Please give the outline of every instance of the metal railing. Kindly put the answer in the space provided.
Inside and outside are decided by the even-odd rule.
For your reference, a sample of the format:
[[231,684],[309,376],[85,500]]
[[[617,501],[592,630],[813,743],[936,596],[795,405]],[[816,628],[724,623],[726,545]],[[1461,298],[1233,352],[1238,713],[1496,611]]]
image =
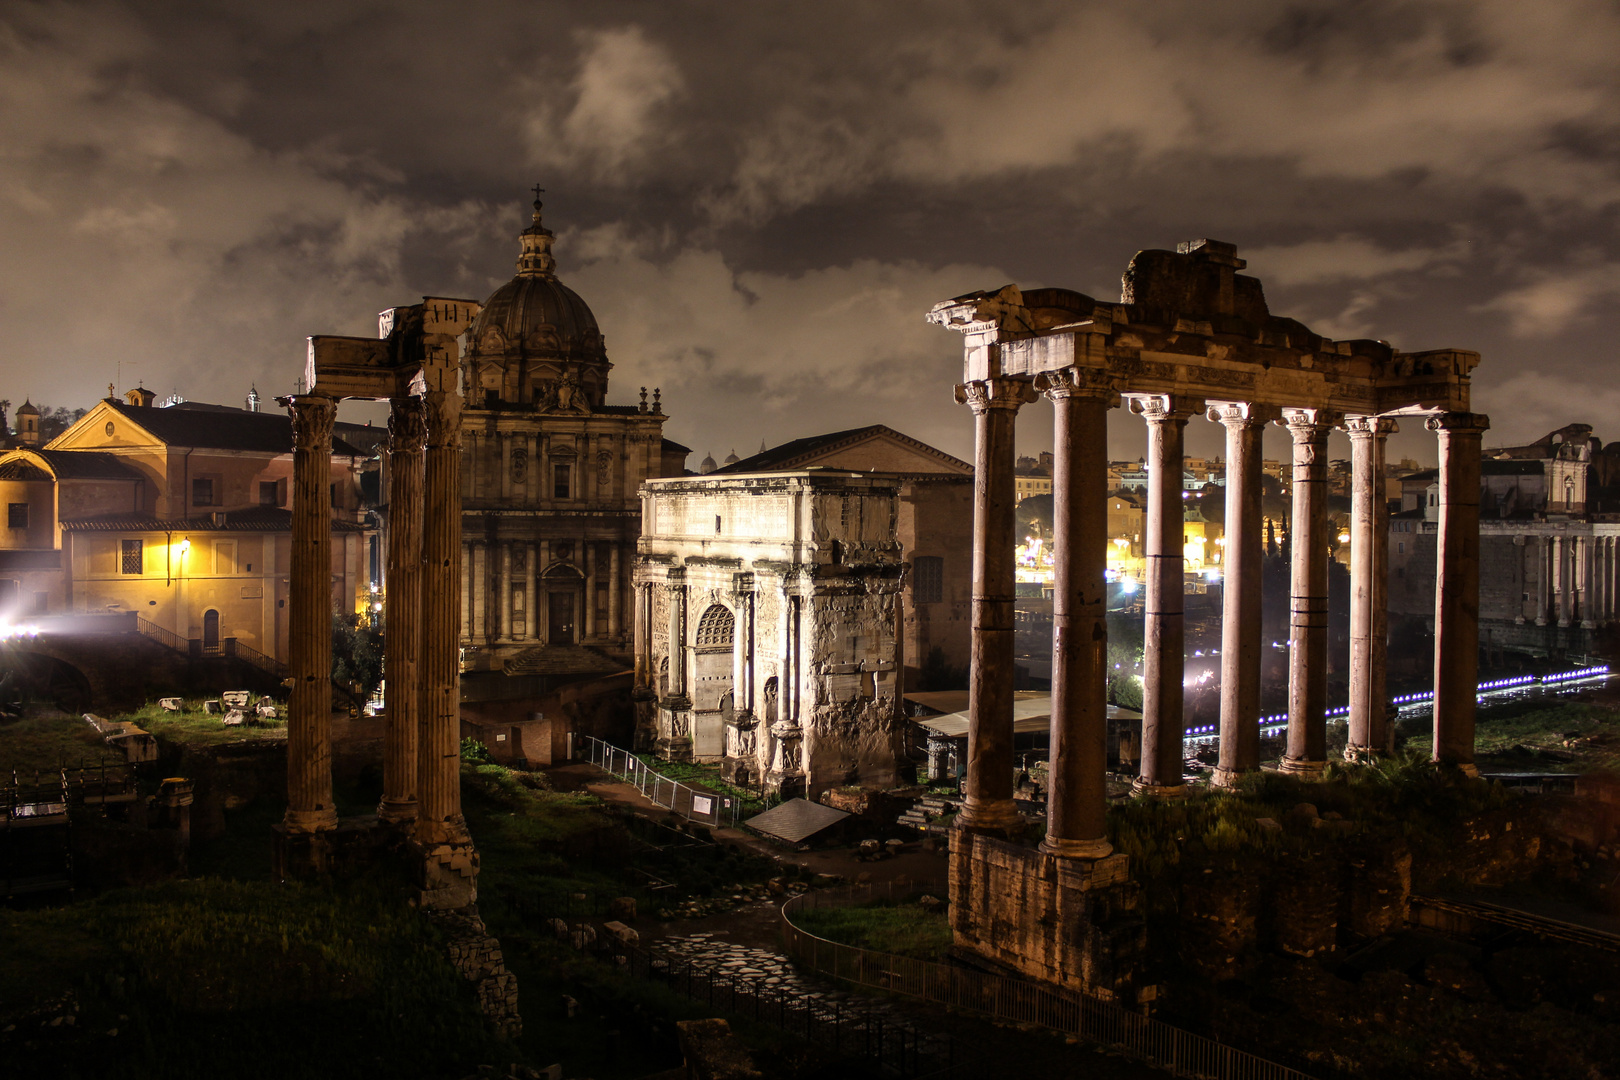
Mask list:
[[734,796],[700,790],[657,773],[632,753],[591,736],[583,736],[585,757],[593,765],[632,784],[651,801],[691,820],[714,826],[736,826],[746,814],[742,800]]
[[189,640],[178,635],[171,631],[137,615],[135,619],[136,629],[140,634],[153,640],[166,647],[189,657],[191,654],[192,648]]
[[241,660],[278,679],[287,677],[289,671],[288,666],[282,662],[247,645],[234,638],[225,638],[224,643],[225,655]]
[[[872,951],[823,939],[794,925],[791,914],[809,907],[845,907],[897,896],[895,883],[802,893],[782,905],[781,924],[787,951],[805,967],[848,983],[921,1000],[1015,1024],[1028,1024],[1075,1036],[1087,1042],[1109,1046],[1177,1075],[1205,1080],[1310,1080],[1307,1074],[1090,996],[1039,983],[996,975],[929,961]],[[941,882],[915,881],[900,886],[902,898],[922,891],[945,889]]]

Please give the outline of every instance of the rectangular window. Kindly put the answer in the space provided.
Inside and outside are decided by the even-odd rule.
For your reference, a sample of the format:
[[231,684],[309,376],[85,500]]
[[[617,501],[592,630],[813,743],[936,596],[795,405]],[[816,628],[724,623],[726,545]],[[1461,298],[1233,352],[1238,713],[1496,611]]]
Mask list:
[[121,568],[120,572],[125,575],[139,575],[143,573],[143,541],[138,539],[125,539],[120,541]]
[[8,529],[28,529],[29,504],[25,503],[8,503],[7,512]]
[[215,505],[215,481],[211,478],[194,478],[192,482],[192,506],[210,506]]
[[943,558],[938,556],[920,556],[915,559],[915,578],[913,590],[914,602],[918,604],[942,602],[943,596]]
[[259,486],[259,502],[260,506],[275,507],[280,506],[279,486],[277,481],[260,481]]
[[566,463],[554,463],[553,468],[553,498],[558,499],[566,499],[570,498],[571,465]]
[[37,615],[43,615],[48,613],[49,609],[49,595],[45,592],[34,592],[34,606],[33,613]]

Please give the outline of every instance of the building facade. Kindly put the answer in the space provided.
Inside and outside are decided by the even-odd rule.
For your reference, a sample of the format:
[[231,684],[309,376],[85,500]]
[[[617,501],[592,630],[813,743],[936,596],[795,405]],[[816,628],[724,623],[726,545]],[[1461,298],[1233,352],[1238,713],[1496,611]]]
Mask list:
[[904,560],[896,537],[901,485],[897,479],[828,469],[655,480],[643,485],[643,532],[635,570],[639,746],[670,759],[723,763],[728,778],[793,796],[848,783],[892,784],[904,759],[902,707]]
[[[136,389],[122,402],[106,398],[44,448],[20,447],[0,456],[0,500],[6,507],[6,530],[0,534],[0,617],[19,619],[58,614],[133,613],[156,630],[207,654],[242,647],[284,661],[288,648],[287,593],[291,543],[290,483],[293,433],[287,416],[224,408],[157,408],[149,391]],[[348,613],[363,610],[371,590],[366,558],[369,535],[361,505],[360,471],[365,454],[338,439],[329,474],[333,499],[331,591],[333,610]]]

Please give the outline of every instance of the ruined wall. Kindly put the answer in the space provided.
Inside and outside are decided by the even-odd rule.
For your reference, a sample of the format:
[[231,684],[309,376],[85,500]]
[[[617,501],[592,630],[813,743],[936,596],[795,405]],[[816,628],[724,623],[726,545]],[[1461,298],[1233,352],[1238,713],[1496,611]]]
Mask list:
[[1129,857],[1120,853],[1098,861],[1060,859],[1029,848],[957,830],[951,832],[950,874],[951,920],[956,945],[1033,977],[1130,1005],[1135,1004],[1135,973],[1145,942],[1138,887],[1129,879]]

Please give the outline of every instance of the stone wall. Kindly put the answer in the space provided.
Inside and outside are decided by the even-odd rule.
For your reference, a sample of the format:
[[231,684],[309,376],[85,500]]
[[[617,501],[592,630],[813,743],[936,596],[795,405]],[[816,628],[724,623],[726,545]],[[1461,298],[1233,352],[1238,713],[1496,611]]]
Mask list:
[[518,989],[515,975],[506,970],[499,941],[488,933],[474,907],[429,912],[429,916],[446,935],[448,952],[452,963],[465,979],[473,983],[481,1010],[501,1037],[514,1041],[522,1035],[522,1024],[517,1005]]
[[958,830],[951,832],[950,874],[951,922],[957,947],[1026,975],[1133,1006],[1136,1001],[1135,973],[1145,942],[1138,887],[1128,877],[1128,857],[1120,853],[1095,862],[1057,858],[1034,849]]

